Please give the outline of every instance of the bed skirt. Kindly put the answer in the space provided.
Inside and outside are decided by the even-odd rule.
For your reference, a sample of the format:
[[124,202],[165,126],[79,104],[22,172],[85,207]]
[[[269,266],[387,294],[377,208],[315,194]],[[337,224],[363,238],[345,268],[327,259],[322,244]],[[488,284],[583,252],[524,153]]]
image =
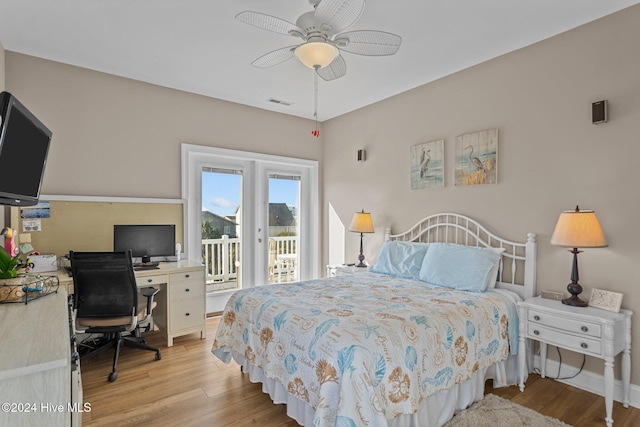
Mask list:
[[[482,399],[484,395],[485,381],[492,378],[494,387],[501,387],[518,384],[518,378],[517,355],[512,355],[507,360],[477,371],[471,379],[446,390],[438,391],[421,402],[416,413],[400,415],[389,421],[389,427],[440,427],[452,418],[454,414],[468,407],[473,403]],[[265,376],[261,368],[247,362],[244,356],[232,351],[234,360],[242,367],[244,373],[248,373],[250,381],[254,383],[262,383],[262,391],[268,394],[275,404],[285,404],[287,408],[287,415],[304,427],[314,427],[314,409],[307,403],[288,393],[286,387]]]

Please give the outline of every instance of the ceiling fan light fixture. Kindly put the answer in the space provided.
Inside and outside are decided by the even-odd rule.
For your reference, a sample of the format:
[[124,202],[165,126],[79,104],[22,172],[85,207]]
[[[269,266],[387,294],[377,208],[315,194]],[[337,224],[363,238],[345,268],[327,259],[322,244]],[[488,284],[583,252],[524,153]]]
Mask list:
[[322,41],[320,42],[307,42],[297,47],[295,51],[295,56],[306,66],[313,69],[318,68],[323,68],[330,64],[338,55],[339,53],[338,49],[334,46],[328,43]]

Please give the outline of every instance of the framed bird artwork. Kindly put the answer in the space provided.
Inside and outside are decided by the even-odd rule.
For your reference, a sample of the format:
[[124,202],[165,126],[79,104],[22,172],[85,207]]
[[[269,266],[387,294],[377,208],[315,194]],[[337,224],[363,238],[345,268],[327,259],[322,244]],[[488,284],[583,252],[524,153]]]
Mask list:
[[464,134],[457,136],[455,142],[455,185],[460,186],[486,184],[497,184],[498,150],[498,128],[480,131]]
[[412,146],[410,155],[411,163],[410,175],[411,177],[411,190],[440,188],[444,187],[444,139],[423,143]]

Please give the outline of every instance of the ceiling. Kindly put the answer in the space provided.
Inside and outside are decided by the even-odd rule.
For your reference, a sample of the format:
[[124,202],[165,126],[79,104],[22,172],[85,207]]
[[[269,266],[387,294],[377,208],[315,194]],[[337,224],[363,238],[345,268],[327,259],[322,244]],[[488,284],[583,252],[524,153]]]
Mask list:
[[[312,9],[307,0],[0,0],[0,39],[6,50],[12,51],[281,113],[312,119],[314,114],[314,72],[294,58],[271,68],[261,69],[250,65],[254,59],[277,48],[297,44],[299,39],[255,28],[234,19],[235,14],[245,10],[252,10],[281,18],[294,23],[299,15]],[[635,0],[368,0],[362,16],[349,30],[373,29],[399,34],[403,43],[395,56],[371,57],[343,53],[348,68],[346,76],[329,82],[319,79],[317,119],[324,121],[392,96],[495,57],[531,44],[640,2]],[[267,101],[271,98],[287,102],[289,106]]]

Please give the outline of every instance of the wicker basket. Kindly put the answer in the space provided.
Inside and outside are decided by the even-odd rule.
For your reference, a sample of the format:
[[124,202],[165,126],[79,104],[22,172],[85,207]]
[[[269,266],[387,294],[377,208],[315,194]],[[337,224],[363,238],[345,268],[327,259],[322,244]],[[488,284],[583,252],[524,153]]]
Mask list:
[[9,279],[0,279],[0,303],[18,303],[22,302],[26,304],[30,301],[52,293],[57,292],[59,285],[59,281],[57,276],[42,277],[35,275],[27,275]]

